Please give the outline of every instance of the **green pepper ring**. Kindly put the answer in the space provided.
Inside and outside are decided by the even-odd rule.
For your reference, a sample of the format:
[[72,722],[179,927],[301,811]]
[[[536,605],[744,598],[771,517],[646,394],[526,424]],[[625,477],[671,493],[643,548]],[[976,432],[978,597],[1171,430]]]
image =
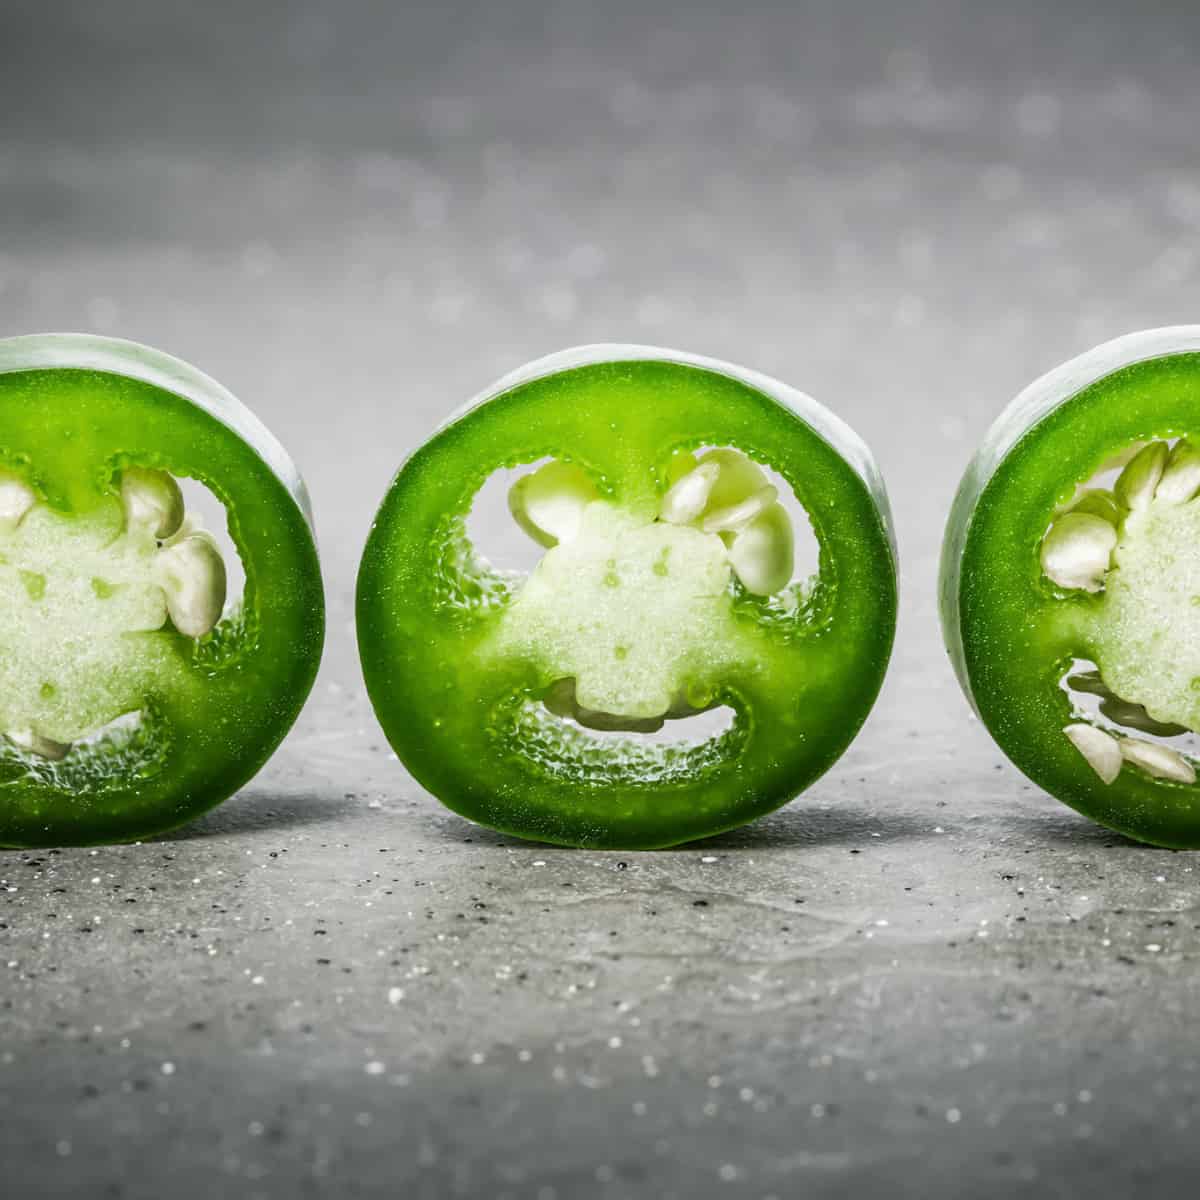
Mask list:
[[1104,784],[1063,734],[1064,726],[1080,717],[1060,682],[1074,659],[1096,659],[1094,623],[1098,597],[1058,590],[1041,573],[1037,549],[1054,514],[1070,500],[1075,484],[1089,479],[1120,450],[1145,439],[1169,438],[1200,430],[1200,326],[1148,330],[1111,341],[1055,369],[1026,388],[994,422],[964,476],[946,525],[940,572],[940,605],[944,640],[963,692],[1005,755],[1039,787],[1095,821],[1143,842],[1176,848],[1200,848],[1200,796],[1195,787],[1153,778],[1126,766],[1112,783]]
[[[357,587],[357,635],[367,689],[385,735],[414,778],[452,809],[478,822],[518,836],[558,844],[619,848],[665,847],[734,828],[785,803],[823,773],[848,746],[875,701],[890,655],[896,615],[896,554],[887,497],[870,452],[852,431],[815,401],[765,376],[710,359],[645,347],[600,345],[550,355],[508,376],[458,411],[403,463],[381,504],[364,551]],[[738,714],[730,734],[691,753],[607,752],[577,741],[560,744],[526,717],[554,679],[546,664],[488,654],[488,642],[512,597],[490,579],[474,580],[463,570],[463,521],[475,494],[492,472],[559,456],[583,466],[608,498],[651,519],[660,504],[671,454],[704,445],[737,447],[782,474],[809,514],[820,548],[820,582],[798,611],[784,617],[743,596],[734,605],[737,628],[766,648],[761,660],[719,682],[720,698]]]
[[213,380],[173,357],[131,342],[77,334],[48,334],[0,340],[0,449],[7,467],[20,473],[51,508],[64,514],[85,513],[112,497],[115,475],[130,464],[159,469],[203,482],[222,502],[246,576],[241,615],[225,618],[198,643],[168,628],[148,637],[170,668],[170,681],[145,696],[146,727],[134,750],[106,757],[102,751],[68,755],[61,765],[6,759],[0,779],[0,846],[89,844],[146,838],[179,826],[226,799],[257,772],[295,721],[316,675],[324,633],[324,598],[309,504],[302,480],[280,444],[249,410]]

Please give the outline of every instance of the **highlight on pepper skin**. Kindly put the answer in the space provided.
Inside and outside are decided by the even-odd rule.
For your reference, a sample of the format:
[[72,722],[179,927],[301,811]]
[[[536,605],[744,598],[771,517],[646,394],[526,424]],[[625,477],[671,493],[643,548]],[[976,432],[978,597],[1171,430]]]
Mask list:
[[[0,846],[82,844],[148,837],[180,824],[222,801],[255,773],[293,722],[315,676],[323,632],[323,595],[303,485],[279,444],[230,393],[182,362],[132,343],[80,335],[43,335],[0,342]],[[218,521],[206,529],[206,508]]]
[[998,744],[1015,764],[1046,791],[1108,827],[1145,842],[1180,848],[1200,847],[1200,793],[1196,773],[1200,726],[1200,327],[1180,327],[1137,333],[1104,345],[1033,383],[993,425],[963,481],[947,527],[942,564],[942,631],[964,690]]
[[[439,799],[465,816],[519,836],[562,844],[635,848],[676,844],[743,824],[793,798],[838,759],[868,714],[884,675],[895,625],[896,563],[886,496],[868,449],[845,425],[806,396],[745,369],[679,353],[640,347],[598,346],[541,359],[503,380],[441,427],[401,468],[382,503],[362,558],[356,598],[360,654],[370,698],[388,739],[410,772]],[[530,570],[508,570],[472,537],[470,516],[504,477],[506,518],[528,540]],[[796,540],[810,526],[820,553],[815,575],[795,576]]]

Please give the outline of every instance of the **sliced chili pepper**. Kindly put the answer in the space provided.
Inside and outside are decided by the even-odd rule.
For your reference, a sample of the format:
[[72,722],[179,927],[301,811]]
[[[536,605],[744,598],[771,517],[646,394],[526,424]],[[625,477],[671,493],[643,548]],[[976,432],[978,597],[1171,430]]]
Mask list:
[[[323,591],[304,484],[281,446],[247,409],[215,382],[181,361],[134,343],[81,335],[44,335],[0,342],[0,846],[83,844],[144,838],[182,824],[225,799],[255,774],[293,723],[314,679],[323,640]],[[218,541],[186,507],[180,479],[202,482],[222,503],[245,578],[241,603],[227,606],[227,565]]]
[[1142,332],[1107,343],[1051,372],[1027,388],[994,423],[964,477],[947,525],[940,572],[943,634],[963,690],[1001,749],[1034,783],[1083,814],[1139,840],[1172,847],[1200,847],[1200,790],[1196,786],[1193,732],[1200,729],[1200,362],[1200,326]]
[[[564,844],[633,848],[671,845],[738,826],[787,802],[833,764],[860,728],[880,687],[892,644],[896,607],[895,552],[884,489],[868,449],[845,425],[809,398],[753,372],[702,358],[638,347],[599,346],[542,359],[503,380],[452,418],[407,460],[384,498],[362,558],[357,601],[359,647],[371,701],[392,747],[417,780],[453,810],[518,836]],[[513,517],[545,550],[529,577],[491,568],[468,537],[465,518],[483,484],[497,470],[526,466],[508,497]],[[820,550],[819,574],[810,581],[792,581],[792,528],[777,487],[791,488],[810,518]],[[681,719],[722,705],[733,711],[732,725],[697,742],[671,737]]]

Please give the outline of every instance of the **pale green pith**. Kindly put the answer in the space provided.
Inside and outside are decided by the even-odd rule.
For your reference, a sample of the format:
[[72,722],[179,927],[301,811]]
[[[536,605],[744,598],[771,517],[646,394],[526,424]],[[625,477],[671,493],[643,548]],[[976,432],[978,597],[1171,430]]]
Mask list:
[[493,637],[490,648],[503,655],[517,655],[536,664],[548,681],[574,678],[576,699],[582,708],[634,718],[653,718],[689,707],[703,707],[713,702],[712,692],[722,674],[743,652],[732,611],[731,574],[727,551],[720,537],[691,527],[641,520],[607,501],[595,501],[586,508],[578,535],[546,552],[512,602]]
[[1127,515],[1090,629],[1097,665],[1107,687],[1124,700],[1143,705],[1152,717],[1200,732],[1200,500],[1177,505],[1154,499],[1145,509]]
[[0,532],[0,732],[29,731],[65,744],[90,735],[124,714],[138,710],[150,689],[168,679],[173,661],[166,635],[155,633],[167,623],[166,597],[151,575],[157,543],[144,528],[126,528],[120,502],[113,496],[86,514],[62,514],[41,503],[33,507],[15,529]]

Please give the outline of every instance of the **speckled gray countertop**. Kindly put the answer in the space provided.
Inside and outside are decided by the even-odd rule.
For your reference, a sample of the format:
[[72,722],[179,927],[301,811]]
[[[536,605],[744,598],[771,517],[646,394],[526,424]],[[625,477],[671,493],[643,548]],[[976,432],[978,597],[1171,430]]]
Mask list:
[[[198,363],[253,405],[293,452],[314,493],[331,609],[327,660],[307,711],[270,767],[226,807],[175,837],[141,846],[5,854],[0,860],[0,1143],[6,1196],[654,1198],[837,1196],[1181,1196],[1194,1190],[1199,1164],[1200,858],[1139,848],[1090,825],[1023,782],[969,716],[940,649],[934,607],[937,539],[958,475],[994,413],[1033,376],[1099,340],[1136,328],[1197,319],[1200,173],[1196,158],[1198,13],[1173,3],[727,5],[263,5],[61,4],[8,0],[0,20],[0,331],[82,328],[146,340]],[[676,852],[632,855],[526,846],[467,825],[415,787],[389,753],[361,693],[351,629],[352,577],[371,514],[399,459],[463,398],[527,357],[590,340],[654,341],[742,362],[798,385],[836,409],[876,447],[899,519],[904,595],[897,654],[877,710],[843,762],[796,804],[751,828]]]

